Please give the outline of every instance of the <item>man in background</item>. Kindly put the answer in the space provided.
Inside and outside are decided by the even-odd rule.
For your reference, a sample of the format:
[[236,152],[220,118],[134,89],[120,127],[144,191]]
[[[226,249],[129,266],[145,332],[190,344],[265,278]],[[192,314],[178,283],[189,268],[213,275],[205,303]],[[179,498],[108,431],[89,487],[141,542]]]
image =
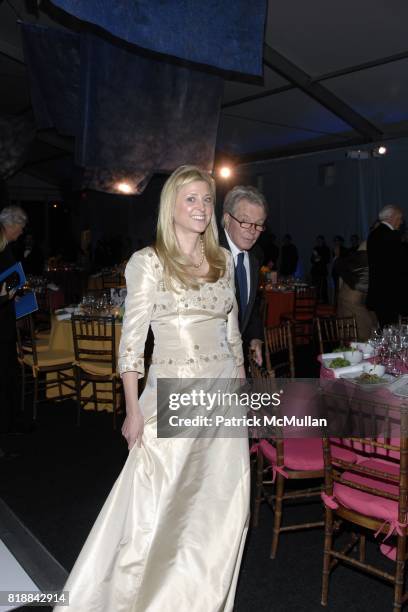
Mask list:
[[286,234],[283,239],[283,243],[281,249],[281,254],[279,271],[282,276],[294,276],[297,268],[298,260],[298,252],[297,248],[292,241],[292,237],[288,234]]
[[267,213],[267,204],[263,195],[255,188],[251,186],[237,186],[228,192],[224,200],[222,225],[225,230],[220,232],[220,244],[230,250],[233,256],[235,268],[235,280],[237,299],[239,311],[239,321],[245,356],[248,349],[254,351],[257,364],[262,365],[263,324],[259,310],[259,302],[257,298],[258,286],[258,275],[261,263],[252,250],[259,237],[264,230]]
[[404,290],[403,249],[399,229],[403,220],[403,212],[398,206],[387,205],[380,212],[378,216],[379,222],[369,235],[367,241],[367,247],[369,270],[369,283],[367,301],[367,306],[376,313],[380,326],[396,323],[402,311]]

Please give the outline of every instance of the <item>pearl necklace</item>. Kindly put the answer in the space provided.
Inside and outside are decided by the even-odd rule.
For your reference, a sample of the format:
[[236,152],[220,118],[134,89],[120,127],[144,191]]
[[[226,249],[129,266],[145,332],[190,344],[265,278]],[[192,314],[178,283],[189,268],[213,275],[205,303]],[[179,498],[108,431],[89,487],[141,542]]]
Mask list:
[[201,258],[199,263],[198,264],[192,263],[193,267],[198,268],[196,269],[200,268],[204,261],[205,255],[204,241],[203,240],[201,236],[200,235],[201,254]]

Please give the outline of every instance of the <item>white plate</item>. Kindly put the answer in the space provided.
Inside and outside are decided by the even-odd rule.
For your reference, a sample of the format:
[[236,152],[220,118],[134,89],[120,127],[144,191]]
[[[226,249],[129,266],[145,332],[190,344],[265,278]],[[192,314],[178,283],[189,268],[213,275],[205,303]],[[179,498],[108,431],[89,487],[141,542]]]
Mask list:
[[374,383],[368,383],[360,382],[358,379],[361,373],[350,373],[348,374],[343,374],[339,376],[339,378],[346,379],[364,389],[364,390],[373,389],[377,389],[380,387],[390,385],[396,379],[392,375],[388,374],[384,374],[378,382]]
[[389,390],[395,395],[401,397],[408,397],[408,375],[402,375],[402,376],[394,380],[394,382],[389,386]]

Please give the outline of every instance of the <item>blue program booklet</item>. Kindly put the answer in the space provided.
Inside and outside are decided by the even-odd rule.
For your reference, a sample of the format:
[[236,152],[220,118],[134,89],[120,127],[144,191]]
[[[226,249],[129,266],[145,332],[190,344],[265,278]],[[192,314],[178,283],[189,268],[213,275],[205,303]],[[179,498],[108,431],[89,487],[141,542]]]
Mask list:
[[[18,319],[38,310],[38,306],[35,294],[34,292],[30,291],[20,296],[18,294],[14,300],[16,319]],[[3,282],[10,282],[13,289],[21,289],[26,283],[26,277],[22,266],[20,262],[18,262],[0,274],[0,287]]]
[[[0,274],[0,286],[5,280],[6,282],[9,278],[13,278],[13,288],[19,289],[25,285],[26,281],[26,277],[21,263],[19,261],[1,273]],[[16,279],[14,283],[14,278]]]
[[14,303],[15,306],[16,318],[17,319],[21,318],[38,310],[38,306],[35,294],[34,292],[30,291],[21,296],[16,296]]

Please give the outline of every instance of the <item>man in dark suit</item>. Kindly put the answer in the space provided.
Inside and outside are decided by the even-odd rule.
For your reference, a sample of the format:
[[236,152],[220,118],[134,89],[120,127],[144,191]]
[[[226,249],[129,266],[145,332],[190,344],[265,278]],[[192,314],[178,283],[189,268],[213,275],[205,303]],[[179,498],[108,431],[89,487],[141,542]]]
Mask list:
[[250,347],[255,353],[257,364],[262,365],[263,325],[259,310],[259,302],[257,298],[259,269],[262,263],[251,250],[264,229],[267,215],[267,204],[263,195],[255,188],[251,186],[237,186],[228,192],[224,200],[222,225],[224,230],[220,232],[220,244],[230,250],[234,259],[236,292],[239,311],[239,323],[244,346],[244,354]]
[[401,236],[398,231],[402,223],[403,213],[399,206],[387,205],[380,211],[378,224],[369,235],[367,241],[367,247],[369,270],[369,283],[367,299],[367,307],[375,311],[381,327],[385,325],[397,322],[402,308],[402,298],[404,290],[403,283],[404,279],[402,267],[403,261]]

